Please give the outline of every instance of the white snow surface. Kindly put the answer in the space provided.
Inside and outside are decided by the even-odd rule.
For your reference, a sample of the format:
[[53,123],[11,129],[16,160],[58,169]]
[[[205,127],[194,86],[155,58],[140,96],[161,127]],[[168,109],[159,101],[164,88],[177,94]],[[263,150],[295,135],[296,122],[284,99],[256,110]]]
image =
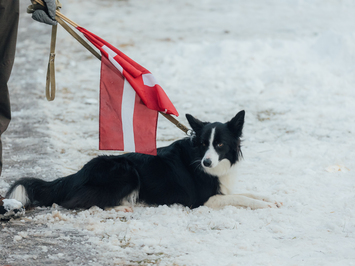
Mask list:
[[[244,158],[239,164],[234,193],[252,192],[266,194],[283,203],[282,208],[254,210],[232,207],[217,210],[201,207],[193,210],[181,206],[135,207],[133,214],[95,208],[89,210],[69,212],[54,206],[49,214],[41,214],[27,219],[48,225],[48,230],[56,231],[75,230],[88,237],[81,241],[97,258],[86,265],[137,265],[355,265],[355,74],[355,3],[351,1],[314,0],[218,1],[203,1],[129,0],[125,1],[63,0],[62,12],[77,23],[111,43],[152,72],[179,111],[179,121],[187,125],[184,113],[189,113],[204,121],[228,121],[240,110],[246,111],[242,150]],[[90,159],[99,154],[118,154],[114,152],[98,151],[98,101],[100,62],[64,31],[59,29],[56,64],[58,92],[54,102],[47,102],[43,97],[38,101],[50,123],[48,133],[56,150],[57,158],[52,169],[67,175],[75,172]],[[158,126],[158,146],[164,146],[185,136],[162,116]],[[39,66],[37,80],[44,86],[45,65]],[[59,253],[52,260],[60,260],[65,254]],[[46,27],[33,21],[32,27]],[[22,241],[20,234],[14,241]]]

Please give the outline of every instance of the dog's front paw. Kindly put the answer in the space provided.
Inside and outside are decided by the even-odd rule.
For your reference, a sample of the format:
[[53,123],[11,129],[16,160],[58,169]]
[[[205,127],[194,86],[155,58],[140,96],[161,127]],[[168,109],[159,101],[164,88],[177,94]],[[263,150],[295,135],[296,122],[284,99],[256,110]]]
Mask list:
[[256,199],[251,199],[246,202],[245,207],[248,207],[254,210],[258,209],[273,208],[277,208],[276,204],[272,203],[273,202],[268,202]]
[[251,198],[259,202],[255,207],[257,207],[254,209],[263,208],[279,208],[284,205],[282,204],[284,203],[275,200],[268,196],[260,194],[250,193],[245,193],[241,194],[238,194],[244,196]]
[[275,201],[269,200],[271,199],[267,200],[263,199],[263,201],[269,204],[271,208],[279,208],[284,205],[283,204],[282,202]]
[[275,202],[276,203],[268,202],[267,203],[270,208],[280,208],[281,204],[280,206],[279,203]]
[[279,208],[279,206],[275,203],[264,201],[254,200],[258,203],[255,203],[252,209],[256,209],[269,208]]
[[253,195],[255,199],[261,200],[268,203],[273,207],[271,208],[277,207],[275,208],[279,208],[284,205],[283,204],[282,202],[277,201],[271,197],[264,195]]

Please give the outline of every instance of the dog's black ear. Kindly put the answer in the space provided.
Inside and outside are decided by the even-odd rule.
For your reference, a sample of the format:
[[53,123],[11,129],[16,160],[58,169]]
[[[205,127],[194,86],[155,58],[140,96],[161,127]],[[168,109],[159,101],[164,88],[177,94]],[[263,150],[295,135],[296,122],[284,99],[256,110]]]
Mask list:
[[227,123],[228,128],[239,138],[240,136],[241,138],[243,126],[244,123],[245,111],[243,110],[239,112],[233,119],[228,122]]
[[195,118],[191,115],[190,114],[186,114],[186,117],[190,125],[195,132],[196,132],[200,131],[203,126],[204,126],[204,123],[199,120]]

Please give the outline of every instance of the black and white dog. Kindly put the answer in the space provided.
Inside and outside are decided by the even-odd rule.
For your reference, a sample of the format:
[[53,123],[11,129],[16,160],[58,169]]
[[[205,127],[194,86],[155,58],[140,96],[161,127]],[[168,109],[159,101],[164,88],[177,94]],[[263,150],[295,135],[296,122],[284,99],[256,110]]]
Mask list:
[[252,209],[274,207],[278,207],[278,203],[261,196],[250,194],[231,194],[232,185],[235,179],[234,172],[235,166],[241,155],[240,145],[245,112],[241,111],[230,121],[226,123],[212,123],[202,122],[190,115],[186,115],[190,125],[195,133],[193,137],[179,140],[167,147],[159,148],[156,156],[132,153],[116,156],[100,156],[88,162],[81,170],[74,174],[48,182],[35,178],[23,178],[14,183],[7,193],[7,198],[21,201],[26,207],[33,206],[50,206],[55,203],[67,208],[88,208],[95,206],[102,208],[115,207],[119,210],[131,210],[126,204],[143,203],[149,205],[165,205],[180,204],[193,208],[204,205],[213,208],[220,208],[227,205],[248,207]]

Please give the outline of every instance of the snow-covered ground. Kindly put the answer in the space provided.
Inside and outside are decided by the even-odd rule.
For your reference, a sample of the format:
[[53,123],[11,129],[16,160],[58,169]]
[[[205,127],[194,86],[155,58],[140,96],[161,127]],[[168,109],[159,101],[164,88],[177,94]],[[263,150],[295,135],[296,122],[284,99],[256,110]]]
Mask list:
[[[185,113],[190,113],[204,121],[227,121],[243,108],[246,112],[243,148],[244,160],[240,163],[234,192],[257,192],[271,196],[284,204],[280,209],[255,210],[227,207],[221,210],[213,210],[203,207],[192,210],[180,206],[136,207],[133,213],[122,213],[94,208],[84,211],[68,211],[58,207],[38,209],[22,220],[7,223],[2,232],[13,236],[14,245],[19,248],[42,236],[51,238],[51,248],[46,244],[35,246],[33,254],[9,256],[5,262],[15,265],[23,260],[38,265],[40,258],[58,265],[346,265],[355,265],[355,74],[355,3],[351,1],[314,0],[220,1],[203,1],[129,0],[125,1],[63,0],[62,12],[77,23],[108,41],[151,71],[158,80],[180,113],[179,120],[186,125]],[[50,180],[57,175],[67,175],[76,171],[91,158],[99,154],[114,154],[110,152],[98,151],[98,95],[100,62],[92,56],[61,28],[58,37],[56,65],[58,90],[55,102],[47,102],[42,96],[46,64],[38,65],[37,76],[31,77],[38,85],[38,91],[33,92],[40,117],[48,122],[35,126],[50,137],[49,143],[45,142],[43,149],[51,152],[52,163],[45,166],[34,166],[27,172],[35,177],[37,171],[49,173],[40,177]],[[159,121],[158,146],[164,146],[185,135],[162,117]],[[0,181],[3,190],[7,187],[6,174],[16,176],[16,169],[4,170],[4,181]],[[39,30],[47,26],[32,22],[26,26]],[[32,46],[26,55],[37,52]],[[26,42],[20,42],[18,47],[26,47]],[[18,169],[18,175],[22,174],[27,169]],[[14,113],[14,117],[22,115],[19,111]],[[21,17],[27,16],[22,8]],[[71,250],[80,249],[76,255]],[[44,44],[39,50],[48,49]],[[23,24],[20,34],[26,30]]]

